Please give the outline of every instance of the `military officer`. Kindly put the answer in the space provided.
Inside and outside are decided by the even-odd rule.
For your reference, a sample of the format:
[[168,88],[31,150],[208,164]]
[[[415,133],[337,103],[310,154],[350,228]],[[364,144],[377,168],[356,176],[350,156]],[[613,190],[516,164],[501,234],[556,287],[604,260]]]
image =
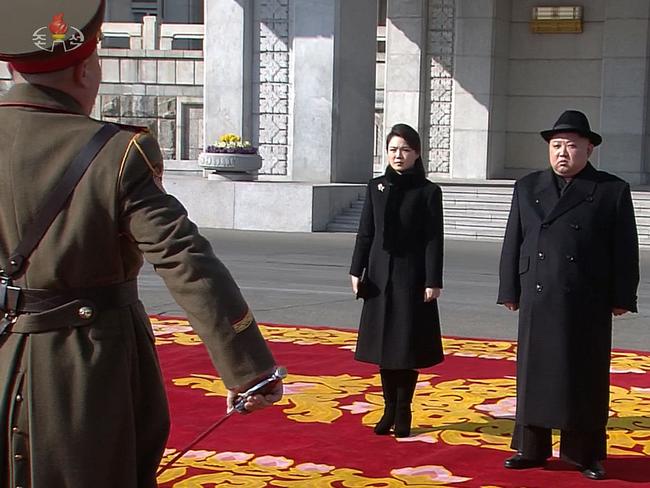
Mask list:
[[[0,30],[0,60],[9,61],[16,82],[0,102],[0,332],[0,482],[1,486],[45,488],[128,488],[156,486],[155,474],[165,446],[169,425],[168,410],[149,320],[137,295],[136,279],[145,257],[154,266],[204,342],[228,390],[229,406],[235,394],[271,372],[276,364],[235,281],[190,220],[181,204],[162,189],[163,160],[156,140],[145,128],[115,127],[89,117],[102,79],[97,48],[105,0],[20,0],[4,10],[9,19]],[[72,161],[92,161],[59,211],[53,203],[60,185],[69,185]],[[253,411],[281,399],[282,383],[266,394],[247,398],[246,408]]]
[[606,475],[601,462],[606,457],[606,427],[608,416],[610,355],[612,332],[612,316],[637,311],[636,292],[639,280],[639,257],[636,227],[629,184],[617,177],[596,169],[588,162],[594,148],[601,143],[601,136],[591,130],[587,118],[581,111],[569,110],[562,114],[552,128],[540,133],[548,143],[550,168],[527,175],[516,183],[502,250],[498,302],[519,313],[517,372],[517,411],[512,446],[518,452],[504,462],[507,469],[522,469],[543,466],[551,453],[551,428],[561,429],[560,457],[575,464],[586,478],[601,479]]

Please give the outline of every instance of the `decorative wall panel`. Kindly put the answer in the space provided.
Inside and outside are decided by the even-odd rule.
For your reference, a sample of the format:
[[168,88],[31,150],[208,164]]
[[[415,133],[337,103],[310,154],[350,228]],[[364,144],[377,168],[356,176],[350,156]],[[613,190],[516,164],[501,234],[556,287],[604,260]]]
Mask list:
[[429,167],[430,172],[448,173],[450,168],[452,123],[451,119],[453,86],[453,58],[455,11],[455,0],[429,0],[427,56],[430,68],[429,89],[430,112],[428,133]]
[[256,104],[254,112],[259,123],[257,130],[259,152],[263,159],[263,166],[258,173],[268,175],[288,175],[288,165],[289,101],[290,61],[289,38],[289,0],[256,0],[255,5],[255,23],[257,30],[258,49],[256,49],[254,66],[259,67],[258,78],[256,85]]

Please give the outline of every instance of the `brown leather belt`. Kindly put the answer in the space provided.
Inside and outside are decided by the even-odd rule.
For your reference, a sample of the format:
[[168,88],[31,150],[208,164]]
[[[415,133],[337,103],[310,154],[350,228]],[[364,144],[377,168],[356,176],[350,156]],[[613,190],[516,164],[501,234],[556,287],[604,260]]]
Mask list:
[[[136,279],[125,282],[100,287],[65,290],[58,290],[23,288],[8,286],[4,305],[0,305],[0,310],[5,313],[9,313],[17,315],[43,313],[77,300],[83,300],[93,302],[97,310],[102,310],[124,306],[134,303],[138,300],[137,283]],[[17,304],[17,306],[10,306],[6,304]]]

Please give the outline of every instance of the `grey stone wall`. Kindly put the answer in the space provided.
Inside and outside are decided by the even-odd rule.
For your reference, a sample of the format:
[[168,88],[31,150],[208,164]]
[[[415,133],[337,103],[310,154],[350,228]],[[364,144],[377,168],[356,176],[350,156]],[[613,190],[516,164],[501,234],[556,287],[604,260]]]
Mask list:
[[[139,50],[127,49],[99,49],[103,73],[103,79],[92,116],[107,121],[148,127],[158,139],[165,159],[197,159],[204,145],[203,125],[203,53],[198,51]],[[6,92],[12,83],[6,63],[0,63],[0,94]]]
[[148,127],[158,139],[165,159],[196,159],[204,144],[202,121],[203,87],[203,55],[202,51],[100,49],[103,78],[93,115],[104,120]]

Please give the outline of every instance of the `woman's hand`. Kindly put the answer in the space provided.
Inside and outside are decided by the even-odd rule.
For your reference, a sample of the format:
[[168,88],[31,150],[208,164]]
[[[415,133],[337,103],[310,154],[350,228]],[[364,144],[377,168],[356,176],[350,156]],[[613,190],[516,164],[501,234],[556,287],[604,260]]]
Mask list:
[[351,283],[352,290],[355,296],[356,296],[358,292],[359,278],[359,277],[352,275],[350,275]]
[[441,293],[441,289],[439,288],[431,288],[427,287],[426,289],[425,287],[424,298],[424,302],[427,303],[431,302],[439,297]]

